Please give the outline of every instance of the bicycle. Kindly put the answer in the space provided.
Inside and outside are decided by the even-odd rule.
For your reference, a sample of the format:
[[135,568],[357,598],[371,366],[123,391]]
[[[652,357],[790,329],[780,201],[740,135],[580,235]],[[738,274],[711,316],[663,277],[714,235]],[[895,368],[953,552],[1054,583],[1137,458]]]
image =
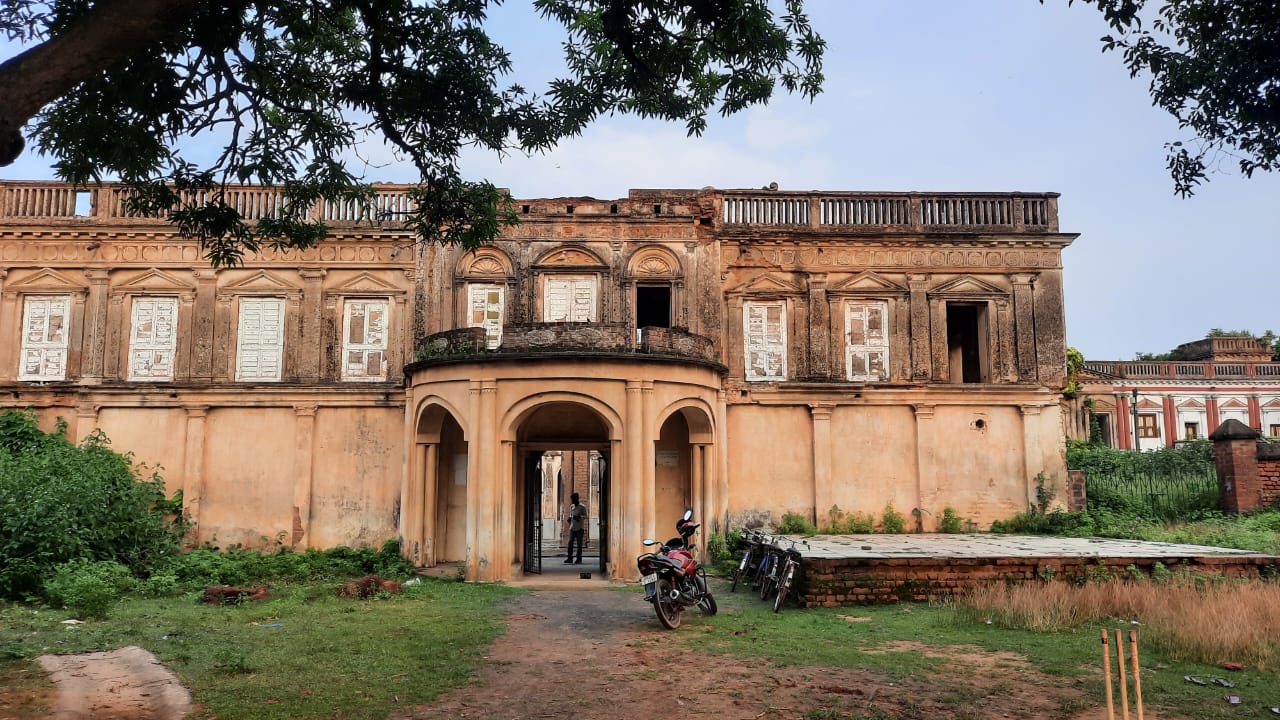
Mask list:
[[731,592],[736,592],[736,588],[740,580],[744,579],[748,574],[754,574],[758,562],[756,555],[761,543],[761,534],[752,530],[745,530],[742,534],[742,542],[746,545],[738,567],[732,574]]
[[[773,605],[773,611],[777,614],[781,609],[791,592],[795,577],[801,568],[802,554],[796,549],[797,541],[791,540],[791,547],[785,551],[785,556],[779,573],[780,577]],[[800,541],[804,546],[808,547],[807,541]]]

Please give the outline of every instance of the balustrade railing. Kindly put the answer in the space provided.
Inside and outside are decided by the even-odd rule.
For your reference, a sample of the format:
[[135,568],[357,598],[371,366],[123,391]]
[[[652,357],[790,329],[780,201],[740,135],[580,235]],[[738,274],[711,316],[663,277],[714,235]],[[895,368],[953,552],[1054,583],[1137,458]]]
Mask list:
[[1056,193],[1030,195],[1021,193],[989,194],[952,193],[944,194],[852,192],[843,193],[756,191],[730,191],[725,191],[721,221],[730,227],[776,226],[806,227],[810,229],[852,231],[864,228],[874,230],[931,231],[1039,231],[1056,232],[1058,228]]
[[1094,373],[1128,379],[1172,379],[1195,380],[1219,378],[1232,379],[1255,377],[1280,377],[1280,363],[1223,362],[1115,361],[1088,361],[1083,365],[1086,370]]

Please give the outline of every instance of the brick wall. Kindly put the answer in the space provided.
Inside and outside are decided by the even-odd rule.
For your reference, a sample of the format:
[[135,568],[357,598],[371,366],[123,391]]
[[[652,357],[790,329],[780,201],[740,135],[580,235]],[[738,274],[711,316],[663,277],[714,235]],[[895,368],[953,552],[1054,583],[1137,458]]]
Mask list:
[[1275,559],[1266,556],[1238,557],[1135,558],[963,558],[959,557],[804,559],[801,592],[805,606],[844,606],[932,600],[954,595],[989,582],[1077,582],[1082,578],[1097,577],[1102,571],[1118,577],[1126,576],[1130,564],[1149,576],[1157,563],[1163,563],[1170,572],[1185,569],[1202,574],[1229,577],[1253,577],[1276,572]]
[[1223,423],[1209,437],[1214,442],[1215,460],[1219,486],[1220,508],[1227,512],[1247,512],[1280,505],[1280,444],[1260,441],[1260,433],[1233,419]]

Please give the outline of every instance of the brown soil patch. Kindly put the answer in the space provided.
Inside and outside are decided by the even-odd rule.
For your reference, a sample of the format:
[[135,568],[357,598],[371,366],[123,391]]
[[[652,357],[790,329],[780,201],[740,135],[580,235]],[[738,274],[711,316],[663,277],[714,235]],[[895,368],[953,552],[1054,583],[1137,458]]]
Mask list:
[[507,633],[491,649],[489,664],[470,686],[443,695],[438,702],[396,715],[397,720],[442,720],[446,718],[570,718],[574,720],[645,720],[674,713],[682,717],[752,720],[801,720],[805,718],[892,718],[896,720],[965,718],[1066,718],[1059,708],[1065,703],[1078,707],[1085,701],[1080,691],[1034,672],[1024,658],[1011,653],[990,653],[975,647],[939,651],[924,644],[907,642],[885,645],[883,651],[907,651],[948,658],[948,670],[937,675],[899,680],[861,669],[781,667],[724,656],[693,655],[682,643],[693,633],[715,634],[714,626],[690,622],[674,632],[661,630],[649,606],[636,595],[613,591],[537,591],[514,600]]
[[111,651],[73,655],[44,655],[36,659],[56,686],[51,700],[52,717],[58,720],[126,720],[179,720],[191,710],[190,696],[174,674],[143,648],[131,646]]

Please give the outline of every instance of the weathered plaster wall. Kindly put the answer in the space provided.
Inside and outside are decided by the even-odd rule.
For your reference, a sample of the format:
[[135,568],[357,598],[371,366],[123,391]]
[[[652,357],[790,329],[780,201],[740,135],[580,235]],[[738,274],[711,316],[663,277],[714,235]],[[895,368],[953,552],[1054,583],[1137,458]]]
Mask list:
[[[886,504],[892,502],[897,511],[905,514],[916,505],[917,450],[914,414],[910,407],[878,405],[837,407],[832,413],[831,424],[833,478],[831,500],[844,512],[873,513],[880,517]],[[819,524],[826,522],[831,508],[815,508]]]
[[747,523],[757,526],[762,520],[771,526],[780,522],[782,513],[794,512],[810,517],[814,506],[812,424],[808,408],[790,406],[731,405],[728,410],[729,463],[728,472],[730,526],[740,526]]
[[132,452],[136,463],[144,463],[149,467],[157,470],[166,483],[166,493],[170,495],[183,487],[184,469],[186,462],[186,412],[180,408],[104,408],[99,412],[97,424],[111,441],[111,447],[120,452]]
[[221,408],[210,411],[206,420],[207,434],[205,444],[204,485],[199,522],[199,540],[225,548],[233,544],[255,547],[270,546],[278,537],[287,542],[291,533],[294,490],[294,413],[291,409],[271,408]]
[[314,448],[311,512],[312,542],[320,547],[378,545],[397,534],[400,487],[404,453],[403,410],[398,407],[385,408],[322,408],[317,412]]

